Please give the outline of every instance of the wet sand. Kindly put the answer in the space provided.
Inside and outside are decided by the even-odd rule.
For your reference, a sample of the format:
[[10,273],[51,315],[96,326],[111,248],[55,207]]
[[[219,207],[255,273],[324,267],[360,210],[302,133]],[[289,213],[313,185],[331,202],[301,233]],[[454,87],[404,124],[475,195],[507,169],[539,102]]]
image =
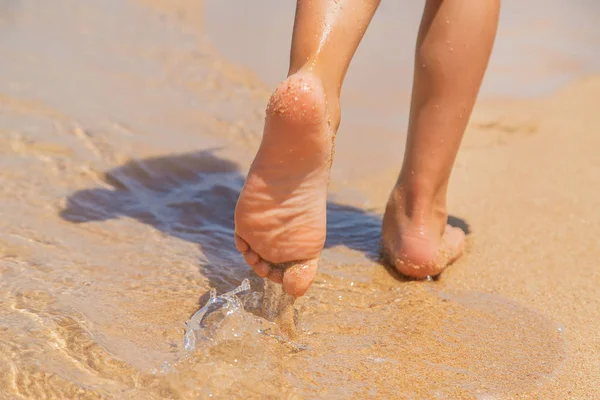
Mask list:
[[[592,399],[600,395],[599,180],[600,64],[596,50],[600,42],[598,5],[580,0],[566,10],[560,1],[547,2],[536,19],[520,2],[506,1],[501,35],[480,102],[472,119],[458,160],[450,191],[452,222],[469,229],[468,253],[436,282],[406,282],[377,262],[379,219],[401,162],[415,6],[405,12],[391,2],[385,2],[348,76],[345,118],[339,134],[331,196],[327,242],[318,279],[305,297],[294,303],[300,317],[297,341],[305,350],[277,340],[278,326],[259,317],[262,280],[254,277],[232,245],[233,207],[260,136],[264,105],[272,87],[284,73],[291,4],[274,7],[264,18],[256,39],[244,33],[257,8],[219,6],[217,1],[0,1],[0,398],[416,398],[416,399]],[[254,293],[242,296],[247,309],[215,314],[206,320],[205,336],[193,354],[186,354],[183,345],[184,323],[208,299],[209,288],[225,293],[250,278]],[[371,84],[367,59],[384,51],[379,40],[386,32],[407,32],[398,43],[399,55],[382,58],[380,70],[401,72],[389,87],[376,80]],[[247,49],[252,40],[271,37],[272,58]],[[391,12],[413,25],[394,24]],[[215,25],[227,15],[239,23]]]

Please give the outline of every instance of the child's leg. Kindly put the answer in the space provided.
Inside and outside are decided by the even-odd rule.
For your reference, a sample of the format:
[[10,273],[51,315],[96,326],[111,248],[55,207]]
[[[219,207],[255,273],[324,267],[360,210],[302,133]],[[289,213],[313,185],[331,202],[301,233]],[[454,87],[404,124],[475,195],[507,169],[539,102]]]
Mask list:
[[408,136],[403,166],[396,186],[390,197],[383,223],[383,242],[385,252],[401,273],[418,278],[439,274],[446,266],[461,254],[465,234],[460,229],[447,226],[446,195],[451,170],[489,59],[496,31],[500,4],[499,0],[468,1],[464,0],[427,0],[417,42],[414,81]]
[[288,78],[277,87],[267,106],[264,132],[260,148],[250,170],[236,208],[235,218],[236,230],[236,245],[257,274],[283,284],[285,292],[298,296],[304,294],[314,279],[319,258],[325,241],[326,219],[326,199],[334,136],[340,120],[339,96],[343,79],[352,57],[378,5],[380,0],[298,0],[291,55],[291,62]]

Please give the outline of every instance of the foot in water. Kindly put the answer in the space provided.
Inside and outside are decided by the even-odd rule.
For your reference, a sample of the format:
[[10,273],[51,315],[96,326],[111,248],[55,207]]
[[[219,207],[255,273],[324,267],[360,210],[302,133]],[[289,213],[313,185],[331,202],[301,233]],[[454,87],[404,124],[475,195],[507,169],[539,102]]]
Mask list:
[[413,278],[420,279],[437,276],[449,265],[459,258],[463,252],[465,237],[465,233],[459,228],[453,227],[447,224],[447,214],[444,206],[438,207],[430,205],[434,203],[427,197],[424,201],[404,190],[402,185],[398,184],[394,189],[389,199],[383,221],[382,232],[383,255],[401,274]]
[[333,137],[340,119],[332,117],[321,81],[311,73],[299,72],[289,77],[277,87],[267,106],[264,133],[260,147],[251,167],[238,201],[235,213],[236,246],[247,262],[260,277],[267,277],[273,281],[282,284],[287,293],[296,296],[303,295],[315,279],[319,258],[326,238],[326,201],[333,147]]

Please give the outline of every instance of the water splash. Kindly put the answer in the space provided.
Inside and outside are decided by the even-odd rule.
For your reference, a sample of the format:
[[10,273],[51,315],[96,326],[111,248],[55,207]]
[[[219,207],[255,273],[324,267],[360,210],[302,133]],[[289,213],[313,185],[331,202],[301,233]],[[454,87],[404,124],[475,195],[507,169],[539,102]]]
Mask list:
[[[257,328],[255,332],[275,340],[280,343],[291,347],[292,352],[296,352],[309,349],[305,345],[291,341],[297,337],[297,325],[298,317],[294,308],[295,297],[285,293],[280,285],[265,279],[264,286],[264,295],[257,292],[251,292],[250,280],[246,279],[239,286],[230,291],[218,296],[215,289],[211,289],[209,299],[185,324],[184,348],[187,353],[193,352],[196,348],[198,339],[210,339],[215,328],[219,329],[220,323],[216,325],[211,322],[209,315],[219,312],[223,313],[223,317],[227,317],[246,308],[255,309],[263,318],[256,316],[251,320],[245,320],[246,330],[250,326]],[[261,298],[263,303],[259,305]],[[218,341],[220,339],[211,338]]]
[[216,289],[211,289],[209,299],[205,305],[201,308],[186,322],[186,326],[184,340],[184,347],[187,352],[190,352],[194,350],[196,346],[197,334],[202,328],[202,322],[204,318],[210,311],[214,311],[214,307],[226,309],[226,316],[238,310],[243,309],[243,305],[241,299],[236,295],[250,291],[251,287],[248,279],[244,279],[240,285],[236,288],[219,296],[216,295]]

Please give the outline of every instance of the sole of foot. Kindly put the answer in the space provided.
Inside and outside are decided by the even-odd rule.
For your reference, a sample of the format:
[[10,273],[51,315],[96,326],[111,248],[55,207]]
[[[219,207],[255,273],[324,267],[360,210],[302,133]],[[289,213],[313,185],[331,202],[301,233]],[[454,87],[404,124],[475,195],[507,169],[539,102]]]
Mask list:
[[267,107],[263,137],[257,154],[252,164],[237,204],[235,214],[236,246],[247,262],[260,277],[265,277],[282,284],[288,295],[301,296],[306,292],[316,276],[319,258],[324,245],[326,234],[326,201],[333,147],[334,125],[329,117],[327,99],[320,79],[309,73],[300,72],[290,76],[278,86],[271,97]]

